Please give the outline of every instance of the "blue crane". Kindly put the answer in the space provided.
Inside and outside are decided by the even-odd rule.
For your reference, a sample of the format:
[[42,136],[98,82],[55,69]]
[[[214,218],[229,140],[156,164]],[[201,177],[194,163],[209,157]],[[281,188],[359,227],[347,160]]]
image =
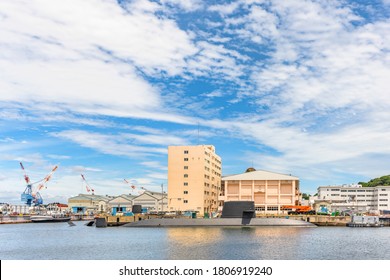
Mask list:
[[[22,163],[23,162],[19,162],[21,167],[24,172],[24,178],[27,184],[26,188],[22,194],[21,195],[21,201],[25,203],[29,206],[33,205],[35,206],[43,204],[43,200],[42,197],[39,192],[51,178],[53,173],[57,170],[58,166],[57,165],[53,168],[51,172],[42,179],[36,182],[32,183],[29,177],[26,173],[25,169]],[[40,183],[37,187],[36,190],[33,190],[33,185]]]

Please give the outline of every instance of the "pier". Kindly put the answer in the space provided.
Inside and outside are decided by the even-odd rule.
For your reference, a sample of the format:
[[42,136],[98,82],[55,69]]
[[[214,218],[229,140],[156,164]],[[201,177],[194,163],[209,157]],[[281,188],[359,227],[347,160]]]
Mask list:
[[[5,215],[1,214],[0,215],[0,224],[16,224],[27,223],[31,223],[30,216],[32,215],[28,214],[27,214]],[[94,220],[94,216],[92,215],[81,215],[75,214],[77,215],[72,214],[71,216],[71,220],[74,221],[82,220],[83,221],[87,221]]]
[[25,223],[29,223],[31,222],[30,217],[29,215],[0,215],[0,224],[14,224]]
[[348,225],[346,224],[352,221],[350,216],[339,216],[317,215],[263,215],[259,216],[259,215],[256,217],[271,218],[284,218],[309,222],[318,226],[344,226]]

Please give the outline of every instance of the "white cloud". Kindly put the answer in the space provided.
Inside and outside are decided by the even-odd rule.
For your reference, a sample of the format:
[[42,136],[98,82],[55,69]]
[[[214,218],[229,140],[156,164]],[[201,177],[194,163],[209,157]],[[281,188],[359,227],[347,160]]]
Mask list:
[[142,157],[147,155],[158,154],[163,154],[167,153],[166,148],[152,147],[144,147],[131,144],[131,141],[123,139],[121,135],[111,135],[98,133],[79,130],[67,130],[56,133],[51,133],[52,136],[61,138],[78,144],[83,147],[90,148],[98,151],[104,154],[131,157]]
[[[46,106],[46,111],[55,108],[60,111],[70,111],[87,114],[96,114],[120,116],[143,117],[150,112],[159,119],[162,105],[158,90],[141,77],[136,69],[149,74],[164,72],[169,75],[179,75],[186,66],[185,58],[195,53],[196,49],[185,32],[179,29],[174,21],[158,17],[151,13],[126,12],[114,1],[102,1],[92,0],[80,2],[28,1],[22,5],[18,2],[2,2],[0,6],[4,12],[0,34],[0,69],[7,69],[0,81],[0,102],[19,102],[19,104],[37,104]],[[162,118],[173,118],[161,112]]]
[[188,68],[192,74],[193,73],[198,76],[208,76],[212,75],[214,79],[218,77],[218,76],[227,77],[234,80],[239,78],[239,76],[243,75],[243,69],[241,65],[237,63],[237,60],[246,60],[247,57],[236,52],[228,49],[221,45],[216,45],[203,41],[196,43],[200,50],[198,54],[190,59],[188,62]]
[[7,178],[4,174],[0,173],[0,181],[6,180]]
[[147,0],[135,0],[131,1],[124,1],[120,3],[125,7],[127,11],[132,12],[138,12],[145,13],[143,12],[154,13],[162,10],[162,6],[158,3]]
[[173,5],[178,7],[184,10],[185,11],[194,11],[202,8],[203,6],[202,0],[161,0],[161,3],[165,5]]
[[[143,161],[145,162],[140,162],[140,164],[149,168],[157,169],[162,170],[167,170],[167,168],[166,164],[162,164],[161,162],[157,161]],[[166,177],[166,174],[165,175]]]
[[71,157],[66,155],[58,155],[54,154],[50,154],[46,156],[49,158],[54,159],[64,160],[71,159]]
[[8,91],[0,96],[0,101],[16,101],[30,103],[38,102],[55,105],[61,108],[71,109],[77,112],[91,113],[92,111],[104,114],[106,109],[117,110],[121,112],[137,110],[154,107],[157,107],[160,103],[158,95],[154,89],[135,75],[134,72],[119,65],[112,65],[104,63],[100,61],[78,61],[77,65],[70,62],[56,63],[40,63],[37,65],[34,63],[17,61],[17,63],[3,62],[1,66],[8,70],[4,78],[8,81],[15,81],[22,80],[23,84],[15,83],[8,88]]
[[89,172],[101,172],[104,170],[97,168],[92,167],[78,166],[71,166],[66,169],[70,169],[72,173],[76,173]]
[[231,14],[239,7],[240,3],[238,2],[233,2],[229,4],[227,4],[213,5],[209,7],[208,6],[208,10],[213,12],[217,12],[224,16]]
[[162,173],[153,172],[149,172],[148,175],[148,177],[155,179],[157,179],[165,181],[167,180],[167,174],[166,172]]
[[222,91],[218,90],[214,90],[214,91],[207,93],[202,94],[206,97],[213,98],[217,97],[221,97],[225,94]]
[[[142,118],[189,124],[194,122],[189,118],[175,113],[175,109],[168,108],[160,94],[160,89],[148,82],[146,77],[160,78],[181,76],[185,79],[191,79],[197,76],[207,77],[211,75],[221,77],[227,77],[239,83],[238,77],[243,74],[239,61],[248,61],[249,57],[237,51],[203,41],[195,42],[196,36],[194,32],[181,30],[174,20],[162,14],[164,8],[162,4],[178,6],[188,10],[200,8],[200,1],[163,1],[161,5],[155,2],[145,1],[133,1],[126,4],[124,9],[115,1],[88,0],[81,3],[74,1],[59,2],[55,1],[36,0],[23,3],[10,1],[0,3],[0,7],[4,12],[0,34],[0,69],[7,69],[0,81],[0,101],[7,111],[2,114],[31,119],[38,116],[42,120],[52,121],[56,119],[65,118],[71,119],[69,113],[76,113],[80,115],[101,115],[121,117]],[[93,120],[84,118],[85,123],[90,122],[93,126]],[[30,110],[33,103],[34,110]]]
[[161,133],[153,134],[148,134],[140,135],[128,133],[124,133],[119,135],[121,138],[130,141],[135,144],[148,145],[160,145],[165,147],[167,144],[172,145],[184,145],[189,142],[185,139],[175,136],[169,134],[171,133],[163,132],[159,132]]

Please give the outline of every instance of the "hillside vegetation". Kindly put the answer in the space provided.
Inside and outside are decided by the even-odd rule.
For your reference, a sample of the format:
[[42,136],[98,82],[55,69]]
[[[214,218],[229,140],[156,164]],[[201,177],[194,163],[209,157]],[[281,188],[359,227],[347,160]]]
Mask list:
[[386,175],[381,177],[373,179],[372,179],[368,182],[360,182],[357,184],[361,184],[363,187],[367,187],[384,186],[390,186],[390,175]]

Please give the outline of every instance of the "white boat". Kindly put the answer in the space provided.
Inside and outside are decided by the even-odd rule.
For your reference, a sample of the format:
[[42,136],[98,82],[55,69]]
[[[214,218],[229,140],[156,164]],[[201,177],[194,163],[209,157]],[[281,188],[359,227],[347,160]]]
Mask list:
[[41,223],[60,222],[67,222],[71,220],[71,217],[63,214],[49,214],[45,215],[36,215],[30,216],[30,220],[33,222],[37,223]]

